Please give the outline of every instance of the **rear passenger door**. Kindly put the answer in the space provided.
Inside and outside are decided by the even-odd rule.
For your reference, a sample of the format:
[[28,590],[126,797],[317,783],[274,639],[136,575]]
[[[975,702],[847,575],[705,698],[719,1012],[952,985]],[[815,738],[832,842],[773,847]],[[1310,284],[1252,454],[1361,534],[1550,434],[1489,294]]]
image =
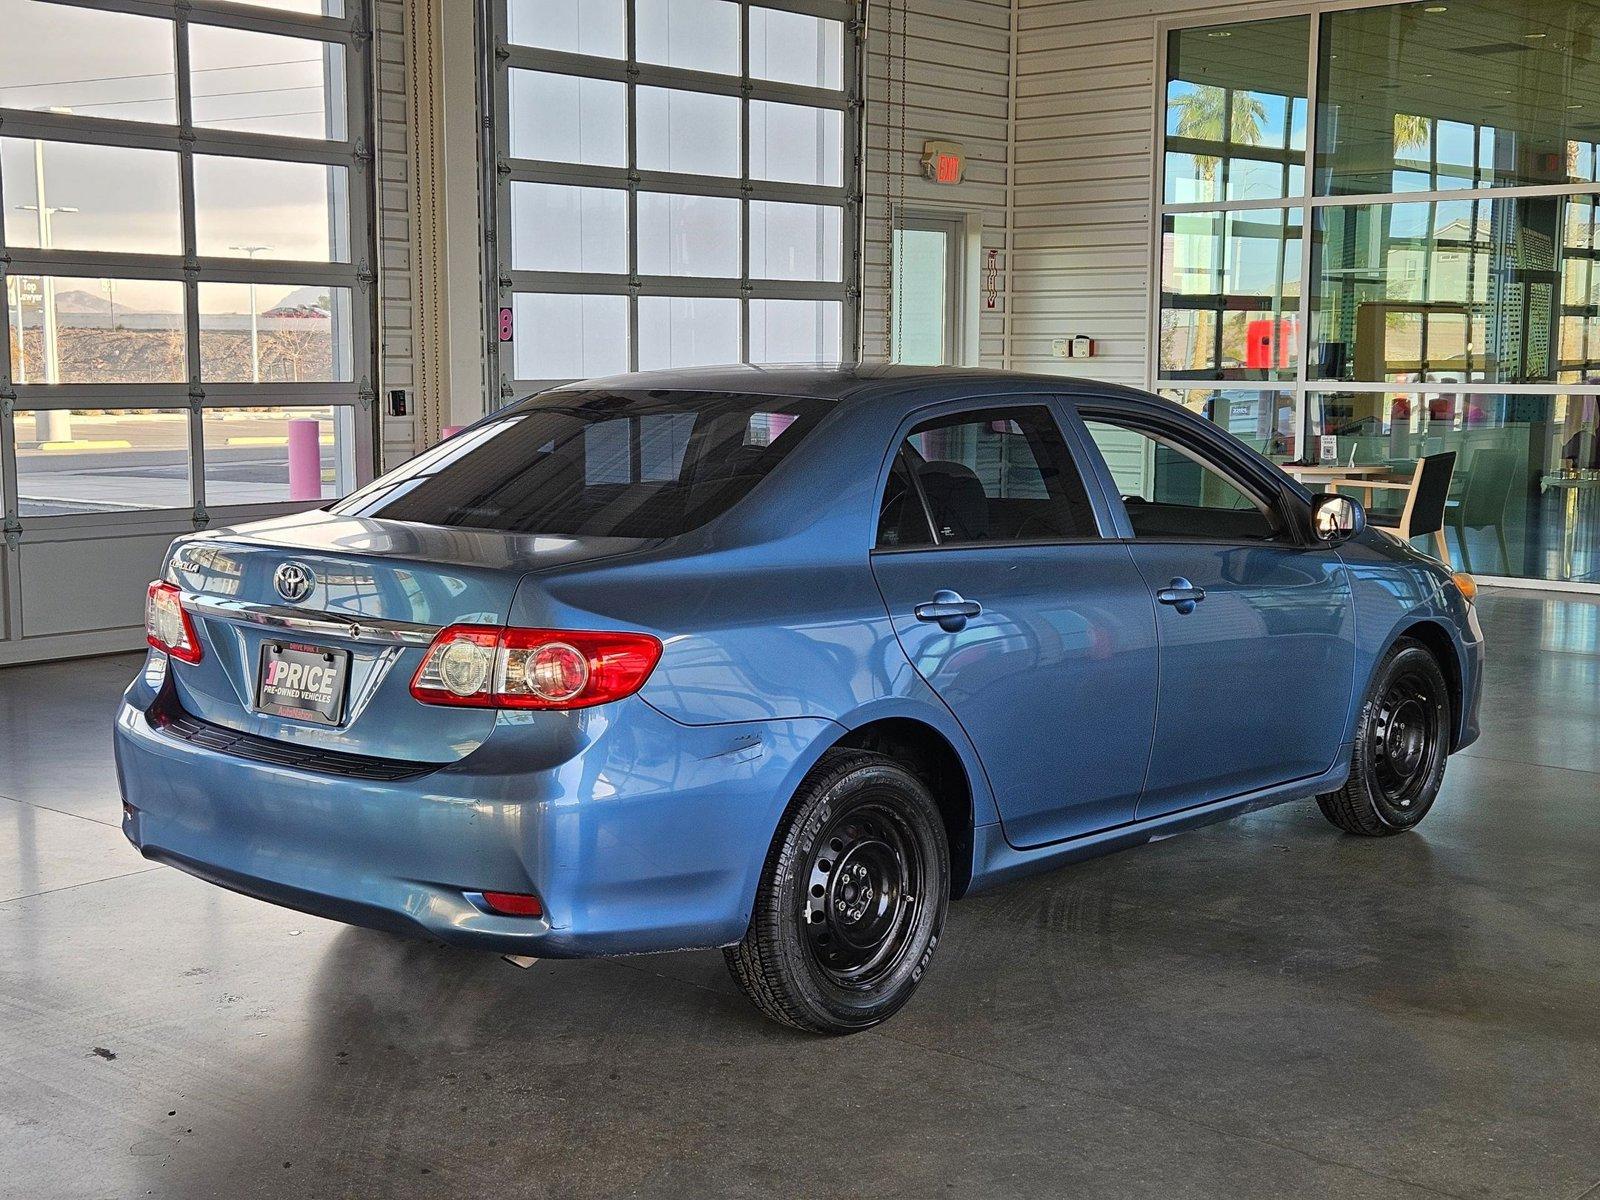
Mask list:
[[901,645],[911,662],[961,722],[976,747],[998,803],[1007,840],[1018,846],[1038,845],[1133,820],[1148,761],[1156,702],[1155,607],[1125,545],[1103,540],[1100,523],[1050,403],[1028,396],[1015,402],[945,407],[907,422],[886,475],[873,568]]
[[1144,819],[1324,772],[1337,756],[1351,694],[1354,666],[1353,614],[1346,572],[1335,550],[1307,542],[1294,527],[1278,490],[1221,440],[1173,415],[1111,406],[1099,409],[1084,401],[1077,410],[1097,450],[1103,489],[1121,500],[1117,519],[1156,606],[1160,648],[1160,693],[1153,755],[1138,817]]

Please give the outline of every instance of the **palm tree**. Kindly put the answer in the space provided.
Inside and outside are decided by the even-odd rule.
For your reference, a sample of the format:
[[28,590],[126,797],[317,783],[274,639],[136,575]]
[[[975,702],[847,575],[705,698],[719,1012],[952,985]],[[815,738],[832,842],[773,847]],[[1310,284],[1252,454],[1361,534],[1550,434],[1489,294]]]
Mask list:
[[[1256,145],[1262,140],[1266,104],[1252,92],[1232,91],[1209,85],[1194,85],[1190,91],[1169,98],[1169,114],[1176,114],[1174,137],[1214,143],[1221,148],[1233,145]],[[1208,197],[1215,200],[1216,173],[1220,155],[1193,154],[1195,169]],[[1192,334],[1187,356],[1191,370],[1207,366],[1213,347],[1196,329]],[[1184,238],[1177,236],[1174,243],[1174,279],[1181,278],[1184,272],[1182,257]],[[1222,320],[1219,312],[1214,319]]]
[[1431,140],[1432,122],[1430,118],[1413,114],[1395,113],[1394,118],[1394,152],[1397,159],[1406,152],[1426,148]]
[[[1174,131],[1176,137],[1224,144],[1257,145],[1262,137],[1262,123],[1266,115],[1266,104],[1253,93],[1246,91],[1231,92],[1214,86],[1198,85],[1191,90],[1173,97],[1169,103],[1169,112],[1178,115]],[[1196,154],[1194,158],[1197,173],[1209,189],[1214,183],[1219,156]],[[1231,94],[1231,115],[1227,110],[1228,98]]]

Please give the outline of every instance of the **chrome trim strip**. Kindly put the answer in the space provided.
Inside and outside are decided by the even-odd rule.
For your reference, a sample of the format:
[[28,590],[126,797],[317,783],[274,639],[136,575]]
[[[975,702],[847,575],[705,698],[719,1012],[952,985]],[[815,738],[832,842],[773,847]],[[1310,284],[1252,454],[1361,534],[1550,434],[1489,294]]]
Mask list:
[[431,643],[442,627],[373,617],[358,617],[202,595],[185,591],[181,595],[183,606],[197,615],[254,624],[269,628],[287,630],[298,634],[321,635],[364,644],[425,646]]

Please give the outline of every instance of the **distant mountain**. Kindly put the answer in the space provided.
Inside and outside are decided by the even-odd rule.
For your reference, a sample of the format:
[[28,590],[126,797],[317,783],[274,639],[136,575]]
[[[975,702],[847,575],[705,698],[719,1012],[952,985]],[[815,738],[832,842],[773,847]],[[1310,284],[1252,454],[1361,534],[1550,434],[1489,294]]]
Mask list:
[[57,291],[55,297],[56,309],[59,313],[92,314],[109,315],[112,306],[106,296],[78,289]]
[[[79,289],[66,289],[55,292],[56,312],[61,315],[92,315],[109,317],[113,310],[113,303],[106,295]],[[125,316],[137,314],[156,315],[173,313],[171,309],[146,309],[131,305],[123,298],[118,297],[114,306],[119,321]]]
[[325,302],[329,296],[325,290],[311,287],[297,289],[288,294],[277,304],[263,313],[264,317],[321,320],[328,320],[331,314]]
[[274,307],[288,309],[307,307],[316,307],[325,308],[329,289],[316,287],[302,287],[284,296]]

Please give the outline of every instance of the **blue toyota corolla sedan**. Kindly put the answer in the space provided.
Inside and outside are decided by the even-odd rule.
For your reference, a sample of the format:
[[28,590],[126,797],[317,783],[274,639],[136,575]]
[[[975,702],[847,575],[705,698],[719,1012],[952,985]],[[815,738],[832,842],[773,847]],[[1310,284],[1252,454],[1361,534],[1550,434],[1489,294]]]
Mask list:
[[326,509],[178,539],[146,601],[151,653],[120,707],[115,738],[127,836],[143,854],[239,892],[315,914],[505,952],[560,957],[723,946],[732,977],[766,1015],[802,1029],[841,1034],[878,1024],[905,1003],[937,951],[949,900],[1017,876],[1285,801],[1314,798],[1339,830],[1375,837],[1411,829],[1435,801],[1449,754],[1475,740],[1483,649],[1471,581],[1376,529],[1348,496],[1314,496],[1216,426],[1160,398],[1112,386],[996,372],[894,368],[710,368],[579,383],[514,404]]

